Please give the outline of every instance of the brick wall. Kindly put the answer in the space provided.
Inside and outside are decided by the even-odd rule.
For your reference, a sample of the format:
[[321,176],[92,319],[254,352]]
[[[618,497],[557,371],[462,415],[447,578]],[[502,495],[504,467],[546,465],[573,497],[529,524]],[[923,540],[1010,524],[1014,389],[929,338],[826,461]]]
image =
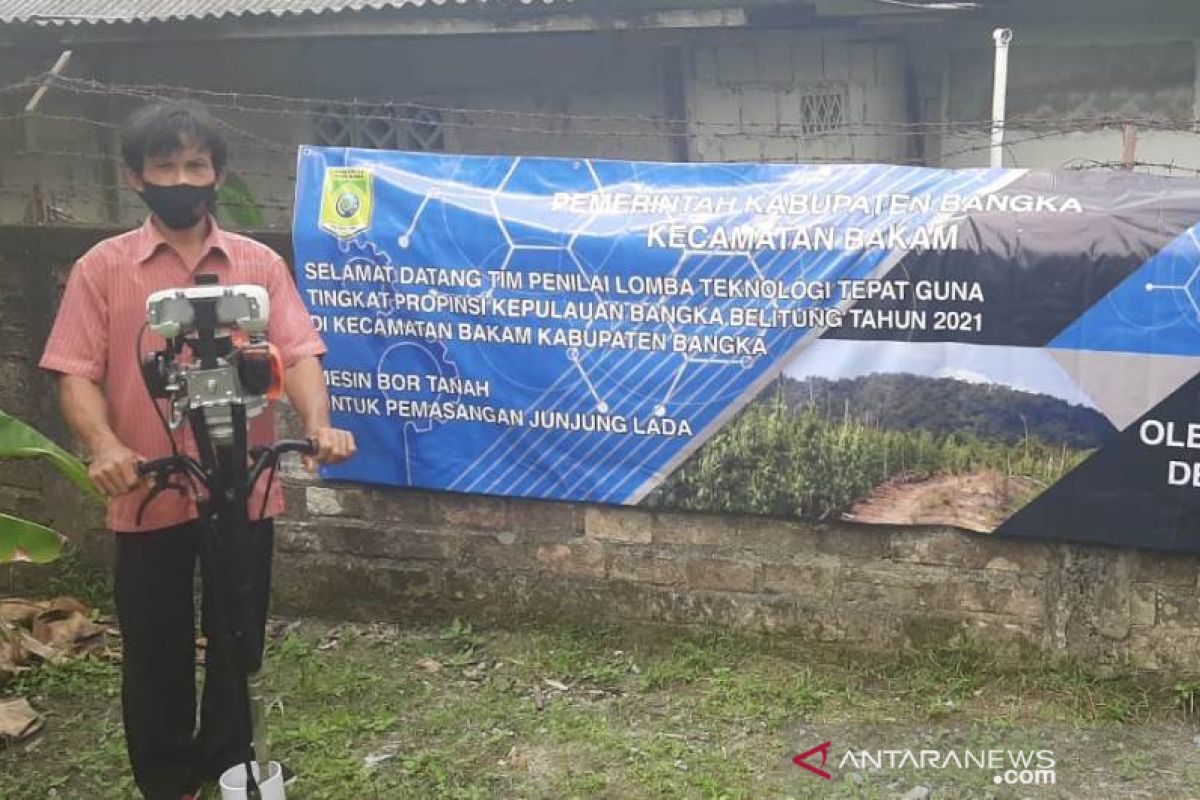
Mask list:
[[[1011,541],[943,529],[862,527],[519,500],[317,482],[293,470],[284,476],[290,512],[278,531],[275,593],[277,612],[384,619],[444,618],[455,614],[479,617],[715,625],[878,649],[943,638],[970,630],[995,643],[1020,641],[1095,663],[1121,663],[1180,672],[1200,670],[1200,558],[1069,544]],[[34,367],[70,260],[106,232],[93,230],[0,228],[0,404],[62,438],[49,383]],[[41,471],[0,467],[0,508],[17,508],[57,524],[101,560],[108,556],[96,513],[79,502],[62,482]],[[286,255],[290,242],[278,234],[263,239]],[[0,590],[13,589],[12,571]]]

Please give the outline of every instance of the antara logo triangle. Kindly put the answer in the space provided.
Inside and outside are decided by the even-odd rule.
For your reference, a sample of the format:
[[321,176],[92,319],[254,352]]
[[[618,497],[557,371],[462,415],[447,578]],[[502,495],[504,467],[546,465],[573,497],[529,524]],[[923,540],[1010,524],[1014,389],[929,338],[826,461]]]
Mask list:
[[826,780],[831,780],[831,774],[820,768],[808,762],[807,759],[820,752],[820,766],[824,767],[827,761],[829,748],[831,747],[831,740],[826,742],[795,756],[792,760],[795,764],[808,770]]

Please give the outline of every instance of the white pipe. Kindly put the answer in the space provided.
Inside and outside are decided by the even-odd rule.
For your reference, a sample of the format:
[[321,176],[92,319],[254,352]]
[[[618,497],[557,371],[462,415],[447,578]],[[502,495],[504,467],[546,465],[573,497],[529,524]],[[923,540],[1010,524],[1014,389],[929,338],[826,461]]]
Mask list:
[[72,50],[63,50],[56,62],[52,67],[48,75],[40,84],[35,92],[25,106],[24,111],[27,115],[33,113],[36,109],[47,90],[50,80],[54,77],[58,77],[65,68],[72,55]]
[[995,44],[995,58],[992,115],[991,150],[990,167],[995,168],[1003,168],[1003,149],[1009,47],[1013,34],[1010,28],[998,28],[993,31],[993,37]]

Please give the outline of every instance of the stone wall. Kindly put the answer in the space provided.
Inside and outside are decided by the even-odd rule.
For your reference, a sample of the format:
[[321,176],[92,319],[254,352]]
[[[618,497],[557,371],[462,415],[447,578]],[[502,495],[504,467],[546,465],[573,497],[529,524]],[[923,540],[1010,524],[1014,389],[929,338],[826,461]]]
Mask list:
[[[945,529],[864,527],[529,501],[318,482],[294,470],[284,477],[290,513],[279,527],[275,593],[278,613],[310,613],[330,618],[435,619],[458,615],[482,618],[697,624],[779,633],[850,646],[883,649],[937,640],[968,630],[997,643],[1020,641],[1096,664],[1122,664],[1180,672],[1200,672],[1200,558],[1052,542],[1009,541]],[[35,368],[61,284],[74,257],[108,232],[99,230],[0,228],[0,404],[68,442],[57,418],[50,381]],[[51,521],[85,545],[88,556],[102,561],[109,554],[97,514],[48,472],[0,465],[0,506]],[[290,242],[278,234],[262,238],[282,253],[290,254]]]
[[465,616],[713,625],[753,631],[786,633],[822,642],[877,649],[944,639],[965,630],[999,643],[1029,642],[1046,651],[1069,654],[1088,662],[1180,671],[1200,670],[1200,599],[1197,594],[1198,558],[1059,543],[1003,540],[946,529],[852,526],[534,501],[315,483],[294,475],[289,482],[289,522],[280,529],[277,600],[291,610],[317,614],[393,618]]

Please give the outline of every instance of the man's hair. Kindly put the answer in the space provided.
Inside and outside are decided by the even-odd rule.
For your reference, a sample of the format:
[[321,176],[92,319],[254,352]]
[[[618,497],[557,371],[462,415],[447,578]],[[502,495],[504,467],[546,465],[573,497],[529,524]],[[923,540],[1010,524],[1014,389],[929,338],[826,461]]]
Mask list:
[[121,148],[124,161],[131,171],[138,175],[142,173],[145,157],[172,154],[181,148],[185,137],[190,139],[199,147],[208,151],[215,171],[219,174],[224,170],[227,154],[227,145],[219,123],[204,106],[189,100],[171,100],[154,103],[139,110],[130,117],[121,131]]

